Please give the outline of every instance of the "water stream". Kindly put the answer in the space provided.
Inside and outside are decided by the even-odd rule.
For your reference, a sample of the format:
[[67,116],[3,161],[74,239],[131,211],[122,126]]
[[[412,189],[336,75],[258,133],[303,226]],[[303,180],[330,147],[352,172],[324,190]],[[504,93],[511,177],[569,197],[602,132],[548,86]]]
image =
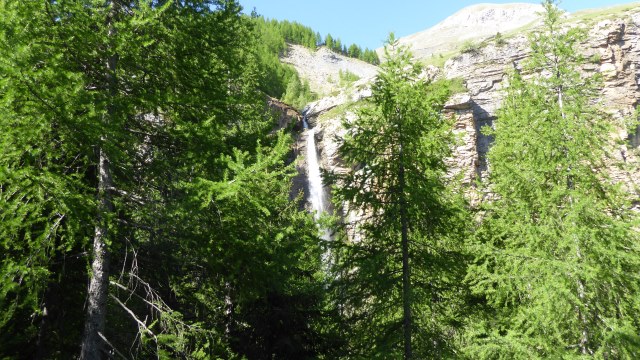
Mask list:
[[[311,205],[314,217],[317,221],[325,211],[325,191],[322,180],[315,141],[315,129],[309,127],[307,120],[306,114],[303,114],[303,126],[306,132],[307,140],[306,148],[307,150],[307,176],[309,191],[308,201]],[[319,226],[320,237],[322,240],[331,241],[331,235],[329,230]],[[330,253],[328,249],[322,256],[323,263],[327,266],[330,266]]]

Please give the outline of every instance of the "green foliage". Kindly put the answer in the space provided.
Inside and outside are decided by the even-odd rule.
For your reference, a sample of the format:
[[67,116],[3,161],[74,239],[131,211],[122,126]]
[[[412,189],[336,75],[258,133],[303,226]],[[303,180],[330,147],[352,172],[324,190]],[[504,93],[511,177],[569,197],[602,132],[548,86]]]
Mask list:
[[362,60],[366,62],[375,65],[380,65],[380,60],[375,50],[371,50],[367,48],[363,49],[356,44],[352,44],[348,47],[342,44],[341,40],[338,38],[334,38],[331,34],[327,34],[325,38],[324,45],[328,48],[337,53],[350,57]]
[[[344,316],[345,331],[349,340],[347,350],[350,358],[402,358],[402,334],[403,304],[407,301],[413,314],[412,322],[414,351],[416,358],[452,356],[456,313],[460,304],[461,282],[464,260],[460,251],[463,213],[459,199],[450,191],[444,179],[446,172],[444,158],[449,156],[453,139],[451,123],[443,118],[440,111],[449,94],[448,88],[442,83],[430,83],[420,79],[422,68],[411,62],[411,54],[391,37],[386,48],[386,60],[373,86],[373,95],[368,104],[359,108],[357,121],[343,123],[348,133],[338,148],[341,157],[353,170],[345,174],[328,174],[336,204],[345,204],[350,212],[361,217],[357,223],[348,223],[341,227],[351,238],[335,240],[336,301]],[[400,250],[402,243],[408,244],[410,269],[410,289],[402,285],[403,256]],[[405,220],[410,224],[407,242],[403,241]]]
[[359,76],[347,70],[344,71],[340,70],[339,73],[340,85],[344,87],[348,87],[349,86],[353,83],[361,79],[360,78]]
[[632,148],[640,148],[640,108],[637,107],[634,113],[626,119],[625,124],[629,142]]
[[461,46],[460,51],[463,53],[468,53],[473,54],[478,53],[482,46],[482,44],[478,42],[475,42],[471,40],[466,40]]
[[463,78],[457,77],[459,78],[454,78],[447,81],[447,85],[449,88],[450,93],[453,95],[453,94],[464,93],[468,91],[468,89],[467,89]]
[[361,60],[374,65],[380,65],[380,60],[378,55],[376,51],[371,49],[365,48],[362,53],[362,57]]
[[[177,292],[183,295],[184,306],[198,304],[212,323],[217,323],[233,336],[230,341],[231,348],[239,354],[251,357],[265,352],[287,358],[295,358],[302,354],[308,357],[317,352],[315,341],[321,338],[318,328],[312,323],[321,318],[323,277],[319,272],[320,251],[314,221],[308,214],[299,212],[297,202],[289,200],[289,191],[294,169],[292,165],[284,167],[284,161],[290,149],[290,137],[280,134],[272,147],[259,147],[255,155],[240,151],[219,159],[227,165],[222,177],[216,180],[199,177],[190,182],[184,182],[182,186],[192,202],[175,214],[183,237],[178,251],[204,260],[187,266],[187,271],[176,275]],[[206,278],[216,279],[214,284],[203,282]],[[209,231],[207,224],[212,224],[217,231]]]
[[268,33],[270,36],[277,35],[275,36],[281,43],[282,47],[279,51],[286,52],[286,43],[302,45],[314,51],[319,42],[319,34],[315,32],[310,28],[296,22],[290,22],[286,20],[280,21],[273,19],[270,20],[260,16],[252,18],[257,27],[260,34]]
[[[254,25],[235,1],[163,2],[140,0],[119,8],[111,28],[106,20],[109,12],[103,1],[0,2],[0,190],[0,358],[77,358],[87,293],[88,264],[98,207],[96,199],[98,148],[108,154],[114,185],[108,190],[115,210],[107,215],[111,260],[107,328],[103,334],[110,342],[108,351],[121,353],[128,358],[239,358],[255,348],[280,357],[320,356],[325,329],[323,278],[319,271],[320,252],[314,221],[288,197],[293,168],[285,163],[292,143],[288,135],[273,133],[274,119],[265,110],[263,94],[257,91],[262,72],[270,69],[259,51],[279,45],[254,39]],[[115,82],[105,67],[108,59],[117,52]],[[279,329],[268,321],[290,321]]]
[[596,53],[597,54],[593,54],[589,59],[589,62],[593,64],[599,65],[602,61],[602,59],[601,55]]
[[[514,72],[495,130],[487,130],[497,140],[490,152],[492,203],[484,204],[475,233],[464,245],[468,220],[460,196],[453,193],[444,159],[451,156],[452,124],[441,116],[442,105],[451,94],[465,90],[461,79],[427,82],[407,51],[392,40],[369,101],[336,107],[324,117],[355,109],[359,120],[343,123],[348,132],[338,151],[352,172],[328,175],[337,202],[360,220],[337,226],[329,274],[321,260],[324,253],[313,218],[300,208],[301,196],[290,193],[294,170],[291,135],[274,130],[275,122],[264,106],[264,92],[301,108],[315,96],[293,68],[278,61],[292,42],[314,49],[323,37],[300,24],[243,16],[237,0],[160,1],[120,1],[112,10],[99,0],[20,1],[0,0],[0,255],[0,358],[77,358],[83,324],[92,240],[97,222],[108,225],[107,245],[111,258],[105,351],[124,358],[238,359],[243,358],[401,358],[403,306],[410,308],[411,340],[416,358],[581,358],[639,358],[639,240],[637,215],[627,211],[626,198],[606,175],[608,118],[591,105],[599,79],[586,77],[577,70],[585,61],[575,49],[585,35],[578,30],[561,31],[555,3],[547,1],[546,32],[532,35],[532,56],[526,67],[527,79]],[[344,44],[327,34],[327,47],[372,63],[379,62],[375,51]],[[99,152],[107,153],[114,186],[98,194]],[[102,212],[98,199],[108,193],[114,211]],[[640,129],[636,115],[627,122],[629,134]],[[340,82],[356,82],[357,76],[341,71]],[[468,304],[477,305],[470,319],[465,319]],[[464,269],[471,256],[475,259],[470,270]]]
[[268,95],[279,99],[301,110],[308,103],[316,99],[316,95],[312,93],[307,82],[302,80],[295,69],[290,65],[281,63],[280,57],[288,51],[288,43],[300,44],[315,49],[317,34],[310,29],[297,23],[281,22],[274,20],[266,20],[261,17],[255,17],[251,19],[255,27],[255,31],[259,39],[256,43],[258,63],[260,71],[259,88]]
[[507,42],[502,33],[498,32],[497,32],[494,38],[494,39],[496,46],[501,47],[507,44]]
[[308,81],[300,82],[299,77],[292,77],[288,85],[285,93],[282,99],[282,101],[296,108],[300,111],[310,102],[317,99],[316,94],[311,91]]
[[360,58],[362,54],[362,50],[355,44],[353,44],[349,46],[348,51],[348,55],[351,57],[356,58]]
[[488,156],[491,167],[489,190],[496,200],[485,205],[482,214],[482,223],[469,243],[469,250],[476,258],[467,278],[482,305],[468,325],[466,354],[472,358],[510,359],[519,358],[635,358],[640,354],[638,286],[640,236],[634,225],[638,215],[629,212],[620,188],[613,186],[605,171],[608,127],[607,116],[591,105],[599,79],[582,75],[578,67],[585,62],[577,49],[585,34],[578,29],[562,30],[558,24],[562,14],[553,1],[545,1],[544,31],[530,36],[532,55],[525,68],[532,76],[525,80],[518,72],[511,75],[508,89],[494,129],[487,132],[496,138]]

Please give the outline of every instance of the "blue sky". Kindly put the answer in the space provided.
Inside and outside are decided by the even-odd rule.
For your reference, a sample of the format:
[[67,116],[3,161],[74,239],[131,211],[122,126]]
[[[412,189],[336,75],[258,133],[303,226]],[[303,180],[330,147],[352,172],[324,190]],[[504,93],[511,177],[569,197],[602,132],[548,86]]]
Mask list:
[[[435,1],[421,0],[309,0],[239,0],[248,14],[255,7],[258,13],[268,18],[297,21],[318,31],[324,36],[328,33],[348,44],[355,43],[363,47],[376,48],[381,47],[389,32],[393,31],[399,37],[405,36],[429,28],[464,7],[479,3],[510,3],[517,2],[540,3],[540,0],[513,0],[509,1],[495,0],[439,0]],[[571,12],[585,9],[632,3],[638,1],[612,0],[565,0],[560,2],[560,7]]]

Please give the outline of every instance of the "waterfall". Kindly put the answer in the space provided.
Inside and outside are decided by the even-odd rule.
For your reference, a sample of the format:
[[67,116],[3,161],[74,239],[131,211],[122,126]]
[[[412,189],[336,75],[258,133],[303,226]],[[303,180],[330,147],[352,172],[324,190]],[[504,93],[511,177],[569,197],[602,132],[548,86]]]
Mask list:
[[324,211],[324,192],[315,142],[315,129],[309,127],[305,115],[303,119],[303,125],[306,130],[307,140],[307,172],[309,188],[309,201],[315,216],[317,220]]
[[[315,128],[310,128],[308,123],[306,113],[303,113],[303,126],[306,132],[307,140],[306,148],[307,166],[307,178],[309,191],[308,202],[310,203],[315,218],[317,221],[325,211],[325,192],[322,180],[315,141]],[[327,241],[331,241],[331,235],[328,229],[320,227],[319,230],[321,239]],[[328,266],[330,265],[330,254],[328,250],[322,256],[323,263]]]

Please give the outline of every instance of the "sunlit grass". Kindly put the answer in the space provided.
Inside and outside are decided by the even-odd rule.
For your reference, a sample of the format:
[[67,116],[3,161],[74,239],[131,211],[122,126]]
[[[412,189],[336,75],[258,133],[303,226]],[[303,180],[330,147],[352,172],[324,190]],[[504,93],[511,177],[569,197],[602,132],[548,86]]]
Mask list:
[[425,66],[433,65],[439,68],[443,68],[446,61],[452,58],[460,53],[460,49],[451,50],[439,53],[420,59],[421,64]]
[[634,10],[640,11],[640,2],[634,2],[634,3],[615,6],[597,9],[590,9],[577,12],[572,14],[567,20],[567,22],[586,22],[590,23],[610,18],[619,16]]

